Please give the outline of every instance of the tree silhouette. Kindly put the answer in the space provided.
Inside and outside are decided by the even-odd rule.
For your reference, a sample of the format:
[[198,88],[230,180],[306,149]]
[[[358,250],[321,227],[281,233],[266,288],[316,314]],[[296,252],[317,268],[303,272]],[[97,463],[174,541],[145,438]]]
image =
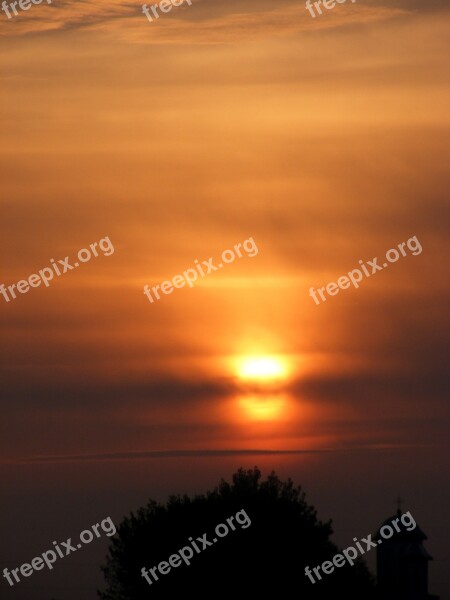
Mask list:
[[[332,558],[339,550],[329,539],[332,533],[331,522],[323,523],[317,519],[315,509],[306,503],[301,487],[295,487],[291,479],[283,482],[272,472],[265,481],[261,481],[261,471],[256,467],[250,471],[239,469],[233,476],[231,484],[223,480],[214,491],[192,498],[185,496],[171,496],[166,506],[152,501],[122,522],[111,540],[106,567],[102,567],[108,587],[98,595],[104,600],[147,600],[151,598],[169,599],[181,597],[200,599],[221,598],[302,598],[306,600],[329,600],[335,598],[350,600],[370,600],[373,596],[373,581],[364,563],[359,561],[352,567],[347,564],[313,584],[305,575],[305,566],[312,568]],[[150,574],[151,586],[140,573],[143,566],[149,571],[184,547],[190,547],[194,555],[187,566],[182,560],[165,575],[156,570],[158,582]],[[217,535],[215,529],[220,522],[229,528],[229,532],[223,538]],[[202,550],[201,538],[206,532],[210,544]],[[234,531],[226,520],[233,516]],[[193,548],[193,541],[201,551],[197,553]],[[219,534],[223,536],[225,529],[220,527]]]

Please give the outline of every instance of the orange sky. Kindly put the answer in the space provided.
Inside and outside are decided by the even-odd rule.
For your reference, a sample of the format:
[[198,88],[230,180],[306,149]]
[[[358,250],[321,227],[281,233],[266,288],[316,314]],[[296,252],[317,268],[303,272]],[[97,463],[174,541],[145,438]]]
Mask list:
[[[299,3],[231,5],[198,2],[151,24],[130,5],[67,2],[62,6],[39,6],[11,21],[1,21],[3,173],[2,282],[10,284],[108,234],[117,251],[55,281],[49,289],[42,287],[0,307],[5,326],[6,412],[11,423],[2,439],[4,458],[180,448],[291,448],[444,442],[442,426],[426,419],[445,410],[439,386],[426,387],[443,376],[441,326],[443,311],[445,241],[443,220],[449,89],[445,75],[446,27],[437,2],[425,11],[363,3],[343,5],[314,22]],[[287,394],[285,416],[271,423],[253,423],[239,399],[239,387],[227,359],[250,353],[286,354],[296,367],[278,394]],[[157,284],[251,236],[259,247],[258,257],[242,259],[202,281],[193,290],[183,289],[151,306],[141,292],[144,283]],[[323,285],[416,234],[424,249],[420,256],[407,256],[385,272],[317,307],[307,289]],[[58,436],[46,429],[48,418],[58,423]],[[94,434],[106,419],[111,428]]]

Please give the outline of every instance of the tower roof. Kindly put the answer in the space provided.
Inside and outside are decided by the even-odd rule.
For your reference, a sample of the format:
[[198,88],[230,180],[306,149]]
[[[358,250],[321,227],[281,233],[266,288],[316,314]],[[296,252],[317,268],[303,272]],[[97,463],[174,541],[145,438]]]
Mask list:
[[[374,537],[375,540],[379,540],[390,541],[387,539],[380,535],[380,530],[385,526],[390,526],[394,530],[394,534],[390,540],[400,541],[408,543],[421,543],[428,538],[416,523],[415,529],[411,529],[411,524],[408,524],[408,530],[401,520],[401,513],[398,509],[397,514],[385,520],[378,529]],[[392,522],[398,519],[397,525],[400,530],[398,533],[392,523]]]

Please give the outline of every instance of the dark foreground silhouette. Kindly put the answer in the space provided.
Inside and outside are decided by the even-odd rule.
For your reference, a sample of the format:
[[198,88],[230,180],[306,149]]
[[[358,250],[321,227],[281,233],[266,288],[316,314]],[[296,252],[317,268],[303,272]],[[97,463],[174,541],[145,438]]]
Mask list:
[[[304,493],[289,480],[282,482],[273,472],[265,481],[261,481],[261,472],[257,468],[247,471],[240,469],[233,477],[231,484],[224,481],[213,491],[197,497],[171,497],[165,506],[152,501],[120,524],[110,546],[106,566],[102,568],[108,587],[98,595],[104,600],[149,600],[153,598],[168,600],[176,598],[214,599],[295,598],[307,600],[371,600],[374,596],[374,582],[363,562],[341,567],[314,584],[305,575],[305,566],[312,568],[332,558],[339,550],[330,540],[331,522],[323,523],[317,520],[315,509],[306,503]],[[144,566],[152,585],[141,575]],[[189,566],[179,554],[180,549],[185,556]]]

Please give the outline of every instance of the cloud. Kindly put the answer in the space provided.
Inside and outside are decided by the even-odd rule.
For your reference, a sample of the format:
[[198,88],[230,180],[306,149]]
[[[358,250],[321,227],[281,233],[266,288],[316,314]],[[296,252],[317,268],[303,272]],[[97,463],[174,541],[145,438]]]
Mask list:
[[394,6],[362,1],[357,4],[342,5],[321,18],[313,20],[306,11],[302,0],[285,0],[278,3],[250,0],[243,6],[242,2],[197,0],[191,7],[185,4],[151,24],[142,13],[141,6],[133,1],[112,3],[106,0],[86,0],[82,2],[75,0],[67,0],[49,5],[43,4],[26,14],[4,23],[0,30],[0,36],[21,36],[36,33],[51,33],[81,30],[111,33],[124,40],[142,44],[222,44],[303,33],[315,33],[325,30],[348,26],[366,24],[411,14],[411,7],[405,3],[399,2]]
[[235,449],[212,449],[208,450],[179,450],[157,451],[129,452],[100,453],[96,454],[47,456],[39,456],[24,458],[12,462],[23,463],[47,463],[70,462],[94,462],[103,461],[157,459],[186,458],[242,457],[255,456],[277,456],[290,455],[313,454],[328,452],[330,450],[325,450],[307,449],[303,450]]

